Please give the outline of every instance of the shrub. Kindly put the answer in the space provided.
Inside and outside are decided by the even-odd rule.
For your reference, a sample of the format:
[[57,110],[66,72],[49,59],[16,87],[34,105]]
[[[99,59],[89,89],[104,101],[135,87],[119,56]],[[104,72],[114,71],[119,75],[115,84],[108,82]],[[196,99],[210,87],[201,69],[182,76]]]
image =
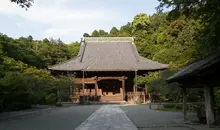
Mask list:
[[175,105],[173,104],[163,104],[163,107],[166,108],[174,108]]
[[0,85],[3,93],[2,97],[3,97],[2,103],[3,109],[8,110],[18,110],[28,108],[31,106],[33,98],[33,95],[31,90],[31,86],[29,82],[29,77],[26,76],[21,73],[17,72],[9,72],[7,73],[6,73],[5,77],[0,80]]
[[49,105],[56,104],[56,95],[53,93],[51,93],[45,97],[46,103],[47,104],[51,104]]
[[181,104],[175,105],[175,108],[178,109],[182,109],[183,107],[183,105]]
[[0,99],[0,112],[4,111],[3,110],[3,101],[4,100]]
[[56,103],[56,107],[62,107],[63,106],[62,103]]
[[220,89],[219,88],[215,88],[215,92],[216,104],[219,108],[220,106]]

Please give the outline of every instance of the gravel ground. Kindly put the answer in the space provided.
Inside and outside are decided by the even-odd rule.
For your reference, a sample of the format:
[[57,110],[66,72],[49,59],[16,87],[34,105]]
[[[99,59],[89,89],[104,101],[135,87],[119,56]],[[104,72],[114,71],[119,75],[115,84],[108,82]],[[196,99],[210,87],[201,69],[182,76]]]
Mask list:
[[7,120],[0,120],[0,130],[73,130],[77,127],[88,117],[100,107],[100,105],[74,105],[76,106],[68,107],[54,108],[50,111],[43,113],[39,113],[35,115],[24,116],[11,119]]
[[[181,112],[166,112],[154,110],[150,110],[148,106],[149,105],[135,105],[131,106],[123,106],[121,107],[122,109],[125,113],[136,126],[139,130],[191,130],[193,129],[178,123],[172,122],[174,121],[172,120],[184,118]],[[197,116],[194,114],[190,113],[189,116],[190,118],[194,118]]]

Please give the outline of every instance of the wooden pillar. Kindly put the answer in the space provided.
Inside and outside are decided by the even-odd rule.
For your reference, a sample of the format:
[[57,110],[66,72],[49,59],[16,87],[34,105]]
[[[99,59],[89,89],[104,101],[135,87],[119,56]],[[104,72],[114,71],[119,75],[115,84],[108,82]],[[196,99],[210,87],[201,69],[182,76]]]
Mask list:
[[184,120],[187,120],[187,98],[186,89],[183,85],[182,89],[183,101],[183,108],[182,106],[183,110]]
[[102,93],[102,89],[99,89],[99,94],[102,95],[104,95]]
[[122,80],[122,90],[123,100],[125,100],[125,79],[123,75]]
[[213,92],[209,86],[205,86],[204,89],[205,102],[206,116],[207,124],[210,128],[211,127],[213,126],[215,120],[214,119],[214,113],[212,108],[213,104],[211,103],[213,103],[211,95],[212,95],[211,92]]
[[83,73],[82,84],[83,82],[82,87],[83,91],[82,89],[83,93],[83,99],[82,99],[84,103],[85,101],[85,97],[84,96],[85,92],[84,88],[85,90],[85,85],[84,74],[84,70]]
[[98,94],[98,84],[96,80],[95,87],[95,96],[99,95]]
[[123,100],[123,88],[120,87],[120,93]]
[[136,91],[136,88],[134,84],[133,88],[133,92],[135,95]]
[[84,95],[85,90],[84,92],[85,86],[85,81],[84,76],[84,72],[83,70],[83,74],[82,83],[83,83],[82,85],[83,93],[83,97]]
[[138,83],[137,78],[137,71],[135,71],[135,80],[136,82],[135,87],[134,91],[135,89],[135,94],[136,96],[137,89],[138,85],[137,87],[137,81]]

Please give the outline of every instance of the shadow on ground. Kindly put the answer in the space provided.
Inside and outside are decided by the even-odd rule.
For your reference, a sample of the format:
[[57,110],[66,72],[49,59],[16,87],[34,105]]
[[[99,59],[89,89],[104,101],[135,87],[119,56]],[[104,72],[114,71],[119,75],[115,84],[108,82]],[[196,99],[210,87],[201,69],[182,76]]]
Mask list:
[[[167,112],[156,110],[151,110],[148,105],[135,105],[131,106],[131,105],[129,106],[122,106],[121,108],[126,114],[130,119],[136,126],[139,130],[190,130],[195,129],[195,128],[185,125],[181,123],[175,122],[177,120],[183,120],[183,114],[180,112]],[[188,113],[188,118],[191,120],[197,120],[197,117],[195,113]]]

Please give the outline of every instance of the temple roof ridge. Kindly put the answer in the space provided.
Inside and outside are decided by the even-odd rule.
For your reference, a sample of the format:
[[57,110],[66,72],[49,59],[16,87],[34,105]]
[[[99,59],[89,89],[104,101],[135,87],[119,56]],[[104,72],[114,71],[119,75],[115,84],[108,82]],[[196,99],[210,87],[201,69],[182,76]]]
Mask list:
[[111,42],[115,43],[118,43],[123,42],[132,43],[134,41],[134,37],[84,37],[84,42],[89,43],[113,43]]

